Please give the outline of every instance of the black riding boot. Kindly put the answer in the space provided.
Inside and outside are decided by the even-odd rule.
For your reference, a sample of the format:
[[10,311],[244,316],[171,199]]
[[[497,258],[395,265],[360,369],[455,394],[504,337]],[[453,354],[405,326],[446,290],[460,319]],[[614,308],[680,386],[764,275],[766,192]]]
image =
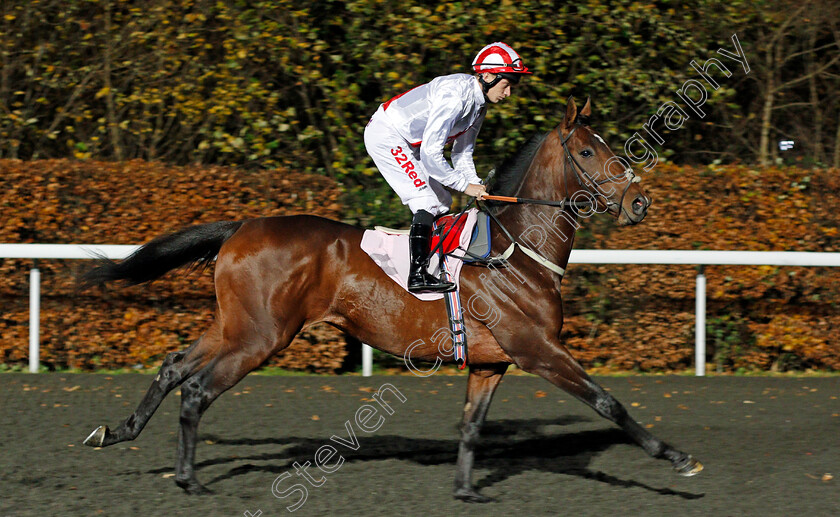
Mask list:
[[430,252],[429,248],[434,219],[432,214],[421,209],[414,215],[410,231],[410,270],[408,278],[408,290],[413,293],[432,292],[447,292],[452,291],[456,288],[453,283],[444,281],[428,273],[426,269]]

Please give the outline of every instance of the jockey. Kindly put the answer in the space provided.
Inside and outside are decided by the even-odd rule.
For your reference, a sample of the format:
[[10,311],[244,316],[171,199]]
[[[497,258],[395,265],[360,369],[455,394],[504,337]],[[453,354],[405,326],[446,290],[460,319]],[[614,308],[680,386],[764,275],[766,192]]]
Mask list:
[[[381,174],[413,214],[410,236],[411,264],[407,287],[410,292],[446,292],[454,289],[454,284],[440,280],[427,272],[430,238],[435,218],[448,212],[452,199],[444,187],[463,192],[480,200],[487,193],[476,172],[472,157],[477,135],[485,117],[487,102],[497,103],[511,94],[511,85],[518,83],[522,74],[530,74],[517,53],[505,43],[495,41],[481,49],[472,64],[475,75],[457,74],[441,76],[394,97],[382,104],[370,120],[365,130],[364,139],[367,150]],[[444,145],[452,142],[451,167],[444,157]]]

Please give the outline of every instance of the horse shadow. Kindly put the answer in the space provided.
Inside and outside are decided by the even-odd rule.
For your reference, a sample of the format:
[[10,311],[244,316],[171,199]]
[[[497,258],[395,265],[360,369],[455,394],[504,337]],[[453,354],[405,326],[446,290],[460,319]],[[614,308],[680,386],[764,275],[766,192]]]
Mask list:
[[[675,496],[685,499],[698,499],[705,495],[653,487],[631,479],[624,479],[590,468],[593,459],[605,451],[617,445],[634,444],[623,431],[613,428],[569,432],[562,427],[592,420],[584,417],[571,416],[551,419],[504,420],[488,421],[484,427],[476,451],[474,470],[489,472],[475,482],[475,488],[481,490],[501,483],[510,478],[528,471],[537,471],[575,476],[623,488],[637,487],[666,496]],[[325,437],[284,437],[261,439],[229,439],[212,435],[202,435],[201,440],[211,442],[215,446],[248,446],[252,447],[279,446],[280,450],[275,452],[219,457],[202,461],[196,465],[197,469],[218,465],[247,462],[271,462],[275,465],[257,465],[250,463],[236,466],[207,482],[208,486],[256,472],[280,474],[289,470],[294,462],[303,463],[311,460],[315,451],[324,444],[337,445]],[[456,465],[459,440],[457,436],[450,439],[408,438],[404,436],[385,435],[361,436],[357,435],[359,446],[355,451],[337,446],[346,462],[363,462],[398,459],[426,466]],[[153,470],[149,473],[168,472],[169,468]]]

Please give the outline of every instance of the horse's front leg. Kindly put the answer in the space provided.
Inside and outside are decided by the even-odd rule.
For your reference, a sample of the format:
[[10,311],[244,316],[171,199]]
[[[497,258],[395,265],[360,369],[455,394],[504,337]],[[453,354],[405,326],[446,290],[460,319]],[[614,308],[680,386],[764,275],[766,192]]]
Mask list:
[[454,496],[459,499],[469,502],[485,503],[493,500],[478,493],[474,488],[472,482],[472,470],[474,462],[474,450],[493,395],[507,369],[507,363],[490,367],[476,367],[470,366],[467,391],[461,430],[461,437],[458,454],[456,472]]
[[575,360],[564,346],[558,343],[546,343],[545,346],[534,347],[526,357],[520,355],[520,367],[528,372],[541,376],[571,394],[591,407],[602,416],[616,423],[636,441],[651,457],[668,459],[677,473],[684,476],[692,476],[703,470],[703,465],[691,456],[674,448],[651,434],[631,417],[621,403],[590,378],[581,365]]

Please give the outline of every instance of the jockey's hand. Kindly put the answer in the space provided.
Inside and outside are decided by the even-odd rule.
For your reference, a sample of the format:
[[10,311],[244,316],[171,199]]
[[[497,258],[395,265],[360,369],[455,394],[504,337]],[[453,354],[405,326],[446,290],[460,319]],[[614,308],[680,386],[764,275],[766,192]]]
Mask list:
[[470,197],[474,197],[478,200],[482,200],[487,193],[485,185],[477,184],[469,184],[465,190],[464,193]]

